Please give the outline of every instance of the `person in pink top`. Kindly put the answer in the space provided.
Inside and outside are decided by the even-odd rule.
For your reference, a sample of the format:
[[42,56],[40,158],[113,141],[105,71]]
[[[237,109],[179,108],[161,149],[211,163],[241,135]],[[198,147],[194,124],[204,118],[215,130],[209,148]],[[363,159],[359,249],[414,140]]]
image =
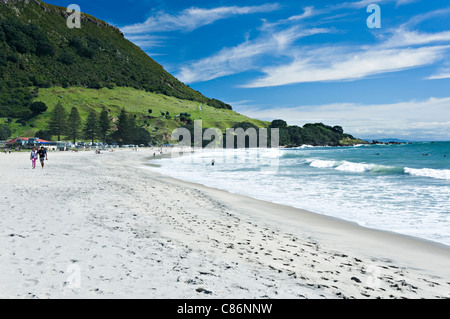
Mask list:
[[35,147],[33,147],[33,148],[30,155],[30,159],[32,162],[32,169],[35,169],[36,167],[36,163],[38,156],[38,155],[37,151]]

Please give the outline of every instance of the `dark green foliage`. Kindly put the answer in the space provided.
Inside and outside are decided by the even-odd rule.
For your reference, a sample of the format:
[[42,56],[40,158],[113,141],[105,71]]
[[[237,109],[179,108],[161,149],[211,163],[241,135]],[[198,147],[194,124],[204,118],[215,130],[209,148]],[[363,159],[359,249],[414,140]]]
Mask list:
[[100,114],[99,119],[98,128],[98,132],[99,136],[103,142],[106,142],[108,134],[111,129],[111,122],[108,115],[106,108],[103,108]]
[[35,137],[38,138],[49,141],[51,141],[52,137],[52,135],[49,131],[45,130],[41,130],[37,132],[36,131]]
[[193,122],[191,118],[191,114],[190,114],[186,112],[182,113],[180,113],[178,117],[180,121],[188,125],[192,124]]
[[283,145],[291,145],[300,146],[307,143],[304,142],[304,136],[303,138],[302,128],[301,128],[298,126],[290,126],[288,129],[289,143]]
[[96,51],[99,47],[99,40],[97,40],[93,46],[94,41],[90,41],[86,39],[75,37],[70,40],[69,43],[70,46],[75,49],[75,51],[80,57],[85,58],[91,59],[93,58]]
[[0,67],[2,66],[6,66],[8,61],[8,60],[4,52],[0,50]]
[[208,99],[207,102],[207,104],[216,108],[221,109],[225,109],[232,110],[232,106],[221,101],[216,99]]
[[334,126],[332,129],[332,131],[336,133],[341,135],[344,134],[344,131],[342,127],[340,126]]
[[83,130],[84,136],[85,138],[91,140],[93,144],[98,134],[98,117],[97,113],[93,110],[91,110],[86,120],[86,122]]
[[30,105],[30,110],[34,116],[40,115],[40,114],[44,113],[48,109],[47,105],[43,102],[35,102]]
[[278,119],[279,120],[275,120],[270,124],[269,129],[269,137],[271,141],[272,139],[272,133],[271,129],[278,129],[279,131],[279,144],[283,146],[292,144],[291,143],[291,138],[289,132],[288,126],[286,122],[286,121]]
[[135,132],[133,138],[133,143],[131,144],[138,145],[142,145],[148,146],[151,141],[152,143],[152,138],[149,132],[149,131],[144,128],[138,127],[139,128],[135,128]]
[[117,128],[116,132],[112,135],[113,140],[117,141],[120,145],[130,144],[132,139],[133,130],[134,128],[132,125],[131,120],[125,109],[122,109],[117,122]]
[[79,138],[81,129],[82,121],[77,108],[73,106],[69,115],[66,127],[66,133],[67,135],[72,141],[75,145],[77,139]]
[[75,56],[72,54],[68,52],[63,52],[58,58],[57,60],[62,63],[66,65],[71,65],[75,63]]
[[0,86],[0,117],[23,118],[27,118],[31,113],[29,107],[33,98],[33,96],[28,88],[9,88]]
[[6,40],[6,36],[2,28],[0,28],[0,42],[5,42]]
[[120,145],[126,145],[130,144],[135,145],[140,145],[142,144],[147,145],[153,140],[149,132],[144,128],[136,126],[136,122],[135,115],[129,114],[126,110],[122,109],[117,122],[117,129],[114,133],[110,135],[109,140],[117,142]]
[[7,140],[11,135],[11,129],[6,125],[0,125],[0,140]]
[[55,52],[53,45],[50,42],[45,32],[35,24],[27,24],[20,22],[18,19],[11,18],[0,21],[0,27],[4,36],[0,36],[11,48],[22,54],[31,53],[40,56],[48,55],[52,56]]
[[16,54],[15,52],[10,54],[7,57],[7,61],[12,62],[13,64],[18,62],[19,61],[19,57],[18,54]]
[[58,137],[58,141],[61,141],[61,135],[66,131],[67,119],[67,113],[65,109],[62,105],[61,103],[58,103],[52,111],[51,113],[51,117],[49,123],[49,131],[52,135],[56,135]]
[[287,128],[287,126],[288,126],[286,121],[282,120],[278,120],[280,119],[276,120],[272,121],[272,122],[269,127],[270,128]]

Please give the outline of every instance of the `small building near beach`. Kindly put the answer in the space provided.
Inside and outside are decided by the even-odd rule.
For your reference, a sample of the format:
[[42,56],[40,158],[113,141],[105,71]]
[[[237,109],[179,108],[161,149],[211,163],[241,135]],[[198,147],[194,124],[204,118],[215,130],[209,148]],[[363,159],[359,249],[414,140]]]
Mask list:
[[50,150],[52,150],[52,142],[32,137],[18,137],[6,143],[6,146],[12,148],[20,148],[18,149],[26,148],[39,147],[43,146]]

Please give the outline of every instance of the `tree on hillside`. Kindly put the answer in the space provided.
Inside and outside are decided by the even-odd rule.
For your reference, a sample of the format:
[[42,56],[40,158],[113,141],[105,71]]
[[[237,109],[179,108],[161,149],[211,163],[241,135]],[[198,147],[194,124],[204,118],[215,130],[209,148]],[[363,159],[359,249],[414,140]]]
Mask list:
[[30,110],[34,116],[40,115],[40,114],[44,113],[48,109],[46,104],[43,102],[35,102],[30,105]]
[[133,137],[133,133],[135,126],[135,122],[134,118],[127,113],[125,109],[122,109],[122,110],[119,116],[117,124],[117,130],[115,133],[115,139],[122,145],[131,143]]
[[145,145],[147,146],[151,141],[152,143],[152,138],[149,132],[149,131],[144,128],[140,127],[138,127],[135,129],[135,133],[133,137],[133,143],[137,145]]
[[91,140],[93,144],[94,143],[96,136],[97,138],[98,128],[98,118],[97,113],[93,110],[91,110],[86,120],[83,132],[85,137],[85,138]]
[[52,139],[52,135],[49,131],[41,130],[37,132],[36,131],[35,137],[41,139],[49,141]]
[[77,139],[79,138],[82,124],[82,121],[77,108],[73,107],[69,115],[67,125],[67,135],[73,142],[75,144]]
[[0,140],[4,140],[8,139],[11,135],[11,129],[6,125],[0,125]]
[[272,121],[272,122],[269,127],[270,128],[287,128],[288,125],[287,125],[286,121],[278,119],[279,120],[276,120]]
[[279,131],[279,144],[282,145],[287,145],[291,144],[289,132],[287,122],[283,120],[278,119],[273,121],[272,122],[269,127],[269,136],[272,144],[272,130],[270,129],[278,129]]
[[65,132],[67,121],[67,113],[65,109],[61,103],[58,103],[55,107],[51,113],[51,117],[49,123],[49,130],[52,135],[57,135],[59,142],[61,139],[61,135]]
[[105,143],[109,132],[111,128],[111,123],[109,119],[108,113],[106,109],[107,108],[103,108],[101,112],[99,117],[98,130],[99,136],[101,139],[103,143]]

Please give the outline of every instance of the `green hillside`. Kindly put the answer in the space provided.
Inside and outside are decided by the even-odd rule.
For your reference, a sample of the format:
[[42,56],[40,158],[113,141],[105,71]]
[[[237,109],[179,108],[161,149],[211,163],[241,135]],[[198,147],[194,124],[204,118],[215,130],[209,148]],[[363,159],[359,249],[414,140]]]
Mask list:
[[[136,120],[139,125],[147,129],[157,140],[163,140],[164,135],[171,135],[172,131],[185,124],[177,117],[182,113],[189,113],[192,120],[203,120],[203,127],[215,127],[224,130],[240,122],[250,122],[259,127],[267,127],[269,123],[258,120],[251,119],[228,109],[218,109],[199,102],[179,99],[161,94],[152,93],[132,88],[118,87],[111,89],[106,88],[100,89],[93,89],[78,87],[64,88],[58,87],[42,88],[35,94],[39,96],[33,100],[44,102],[48,107],[47,112],[33,118],[24,125],[17,123],[10,125],[14,136],[34,136],[39,129],[46,129],[51,112],[56,104],[61,103],[68,112],[72,106],[77,107],[83,120],[87,118],[89,111],[93,109],[99,113],[103,108],[107,109],[110,117],[115,121],[120,113],[121,109],[125,108],[132,116],[136,115]],[[4,118],[0,123],[5,122]]]

